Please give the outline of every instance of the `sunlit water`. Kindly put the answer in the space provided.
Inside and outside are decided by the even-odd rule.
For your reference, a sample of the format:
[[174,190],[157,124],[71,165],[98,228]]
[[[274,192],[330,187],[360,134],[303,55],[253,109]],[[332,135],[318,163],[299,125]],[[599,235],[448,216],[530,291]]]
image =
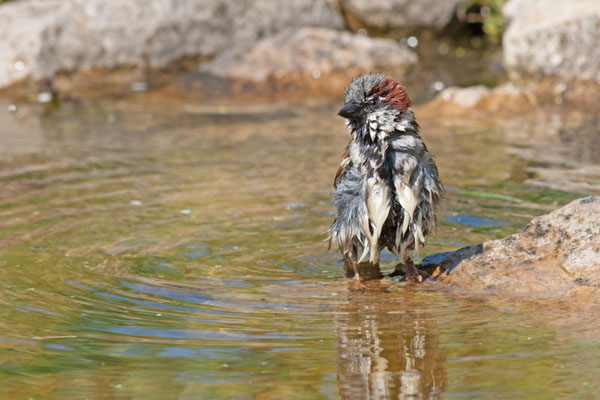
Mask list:
[[[562,317],[560,310],[534,308],[522,303],[495,305],[485,301],[455,299],[439,284],[408,285],[391,279],[373,281],[361,292],[345,276],[339,255],[326,251],[325,232],[332,218],[331,189],[333,175],[347,139],[342,120],[335,116],[337,104],[309,103],[281,103],[202,105],[196,102],[141,94],[139,98],[99,102],[68,103],[46,114],[26,104],[11,112],[1,101],[0,214],[0,398],[34,399],[192,399],[441,398],[514,399],[595,398],[600,368],[600,345],[595,324],[566,327],[556,322]],[[576,127],[539,127],[536,123],[501,126],[452,126],[422,119],[423,137],[437,158],[441,174],[448,187],[448,199],[442,209],[437,237],[431,239],[424,254],[448,250],[517,232],[532,218],[595,189],[599,181],[597,153],[580,153],[598,142],[597,120],[575,141],[564,140]],[[394,266],[391,254],[384,254],[384,273]]]

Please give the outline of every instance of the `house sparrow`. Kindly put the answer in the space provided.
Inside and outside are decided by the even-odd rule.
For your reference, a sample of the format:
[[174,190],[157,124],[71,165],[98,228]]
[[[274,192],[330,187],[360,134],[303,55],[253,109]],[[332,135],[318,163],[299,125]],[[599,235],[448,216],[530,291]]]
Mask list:
[[403,273],[409,278],[420,282],[423,278],[412,262],[412,256],[424,245],[427,238],[434,232],[436,221],[436,208],[444,194],[444,188],[439,178],[434,159],[419,135],[419,128],[411,108],[411,102],[402,85],[381,73],[360,75],[354,78],[345,92],[345,104],[337,114],[346,118],[346,125],[350,132],[351,138],[335,176],[333,199],[337,211],[330,229],[329,245],[336,244],[348,267],[352,266],[356,281],[360,283],[358,264],[368,262],[374,265],[378,264],[380,251],[385,248],[399,257],[400,262],[391,276]]

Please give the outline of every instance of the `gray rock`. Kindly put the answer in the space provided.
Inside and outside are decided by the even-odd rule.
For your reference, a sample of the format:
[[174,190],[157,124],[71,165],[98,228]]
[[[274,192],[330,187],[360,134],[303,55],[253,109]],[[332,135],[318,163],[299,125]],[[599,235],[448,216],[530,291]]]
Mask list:
[[51,77],[59,71],[70,71],[127,66],[162,68],[172,61],[185,57],[211,57],[239,43],[252,42],[286,29],[293,29],[305,26],[341,27],[342,20],[330,7],[327,0],[310,0],[290,2],[283,0],[157,0],[150,2],[142,0],[25,0],[0,5],[0,89],[25,78],[41,79]]
[[481,246],[472,246],[452,252],[435,255],[425,259],[421,266],[427,270],[432,270],[438,265],[449,272],[443,280],[473,292],[485,290],[499,292],[505,294],[547,298],[564,298],[577,291],[583,286],[588,287],[591,292],[587,291],[586,296],[594,294],[596,302],[600,302],[600,223],[600,197],[591,196],[574,201],[563,207],[550,213],[533,219],[522,232],[503,239],[486,242]]
[[354,28],[364,27],[381,31],[391,31],[407,33],[417,33],[422,30],[440,30],[446,26],[451,19],[460,0],[422,0],[418,1],[410,0],[339,0],[340,7],[349,25]]
[[600,285],[600,197],[591,196],[573,202],[545,216],[534,219],[528,226],[524,233],[521,245],[527,244],[527,235],[531,239],[533,245],[537,252],[545,255],[550,259],[556,259],[562,268],[571,274],[574,280]]
[[600,83],[600,17],[600,2],[596,0],[535,0],[529,1],[513,0],[507,4],[504,14],[512,20],[503,38],[504,54],[504,61],[509,70],[518,73],[546,75],[565,79],[592,80]]
[[505,22],[509,22],[513,20],[518,14],[520,9],[525,6],[529,3],[537,0],[509,0],[504,3],[501,10],[502,14],[503,19],[504,18]]
[[373,38],[325,28],[303,28],[296,31],[287,31],[265,39],[248,49],[243,47],[237,48],[218,57],[202,66],[201,70],[223,78],[251,81],[263,81],[269,78],[280,78],[292,76],[298,79],[309,78],[314,80],[331,73],[353,70],[351,74],[381,69],[393,69],[396,76],[417,62],[417,55],[394,40]]

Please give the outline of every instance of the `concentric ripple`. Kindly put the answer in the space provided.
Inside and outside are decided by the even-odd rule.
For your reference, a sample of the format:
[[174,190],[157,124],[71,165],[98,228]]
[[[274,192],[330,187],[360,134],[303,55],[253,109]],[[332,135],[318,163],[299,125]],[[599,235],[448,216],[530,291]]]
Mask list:
[[[25,130],[46,145],[18,157],[0,159],[0,274],[0,398],[169,398],[304,399],[327,398],[557,398],[576,394],[591,397],[599,363],[597,326],[565,327],[557,323],[561,313],[520,304],[496,305],[448,297],[443,286],[432,282],[416,287],[389,279],[369,281],[364,289],[347,280],[340,258],[326,249],[325,233],[333,215],[328,191],[346,136],[332,106],[323,104],[229,104],[218,112],[207,106],[176,103],[169,113],[148,103],[68,104],[49,116],[28,115],[21,123],[37,118],[37,123]],[[427,253],[443,251],[516,232],[533,217],[577,197],[579,193],[563,192],[523,181],[530,163],[506,150],[512,146],[500,127],[447,128],[423,120],[425,140],[436,155],[449,193],[441,213],[439,234],[429,242]],[[384,271],[393,266],[393,256],[384,253]]]

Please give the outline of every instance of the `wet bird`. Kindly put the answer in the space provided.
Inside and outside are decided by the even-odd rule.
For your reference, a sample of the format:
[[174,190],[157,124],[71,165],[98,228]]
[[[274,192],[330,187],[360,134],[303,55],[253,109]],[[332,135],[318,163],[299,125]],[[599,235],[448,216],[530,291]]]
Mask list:
[[333,200],[337,210],[334,220],[329,230],[330,235],[329,246],[336,245],[344,258],[347,267],[352,267],[356,281],[361,282],[358,265],[367,262],[373,265],[378,264],[380,251],[386,248],[401,260],[391,275],[403,274],[411,280],[422,281],[422,275],[415,267],[411,257],[424,246],[427,238],[434,232],[436,223],[436,209],[444,194],[444,188],[440,180],[434,159],[419,134],[419,128],[411,107],[411,102],[403,86],[382,73],[358,75],[345,90],[345,104],[337,114],[346,119],[346,126],[352,135],[334,179]]

